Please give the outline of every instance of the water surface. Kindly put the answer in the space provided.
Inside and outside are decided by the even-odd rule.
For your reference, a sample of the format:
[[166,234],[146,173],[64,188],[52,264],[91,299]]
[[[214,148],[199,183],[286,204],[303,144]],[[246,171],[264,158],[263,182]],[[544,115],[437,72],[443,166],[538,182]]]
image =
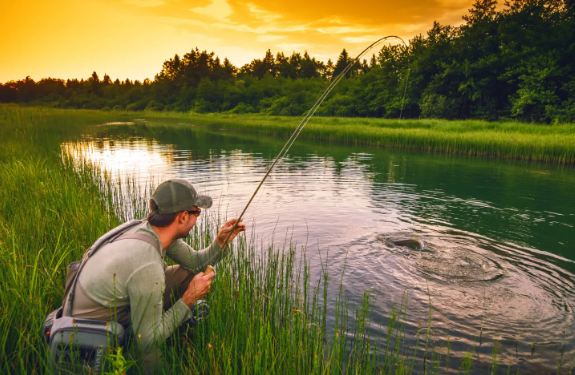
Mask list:
[[[567,373],[575,360],[575,235],[575,174],[572,168],[520,162],[471,158],[391,150],[311,144],[297,141],[283,162],[277,166],[248,211],[245,219],[259,242],[283,246],[290,241],[304,248],[313,271],[327,261],[331,275],[340,275],[346,267],[342,282],[352,306],[359,303],[365,290],[372,290],[375,296],[374,321],[384,325],[393,303],[400,303],[406,292],[409,299],[407,335],[413,338],[420,324],[425,326],[431,308],[433,337],[437,345],[451,338],[452,367],[458,367],[465,352],[475,348],[473,373],[485,373],[490,362],[494,341],[502,343],[500,356],[505,372],[511,363],[512,370],[530,374]],[[132,176],[145,196],[147,189],[170,177],[187,178],[203,193],[214,197],[213,213],[231,217],[239,214],[283,143],[277,140],[207,131],[191,126],[184,131],[140,125],[106,126],[61,146],[77,158],[85,157],[115,176]],[[425,244],[423,251],[393,245],[393,239],[419,237]],[[374,325],[372,336],[381,335]]]

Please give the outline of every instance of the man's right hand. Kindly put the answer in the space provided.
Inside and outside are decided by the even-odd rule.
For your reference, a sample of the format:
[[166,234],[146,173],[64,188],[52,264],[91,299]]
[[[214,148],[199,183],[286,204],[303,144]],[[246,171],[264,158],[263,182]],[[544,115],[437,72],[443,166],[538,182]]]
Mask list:
[[186,304],[190,307],[198,300],[202,298],[209,292],[210,288],[211,279],[215,276],[215,273],[212,273],[205,275],[203,271],[194,276],[182,298]]

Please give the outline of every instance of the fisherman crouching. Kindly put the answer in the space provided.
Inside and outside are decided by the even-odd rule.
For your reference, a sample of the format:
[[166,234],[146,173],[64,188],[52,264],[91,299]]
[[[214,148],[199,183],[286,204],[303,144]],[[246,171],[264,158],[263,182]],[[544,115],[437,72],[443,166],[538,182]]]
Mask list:
[[[231,241],[241,232],[246,230],[240,222],[230,236],[231,231],[236,223],[237,219],[228,220],[219,231],[215,240],[206,249],[195,251],[181,239],[188,236],[202,210],[212,206],[211,197],[199,195],[188,181],[181,179],[173,179],[164,182],[157,187],[150,201],[150,211],[146,220],[132,221],[110,231],[111,235],[103,236],[86,253],[74,276],[75,280],[67,280],[67,289],[62,310],[56,318],[68,315],[72,322],[93,321],[116,322],[126,329],[130,329],[138,349],[143,353],[144,369],[148,373],[157,368],[159,360],[158,345],[171,336],[178,326],[192,317],[194,304],[210,291],[210,284],[214,273],[204,274],[205,267],[218,263],[227,253],[223,241]],[[164,255],[173,260],[178,265],[166,267]],[[47,333],[53,341],[57,333]]]

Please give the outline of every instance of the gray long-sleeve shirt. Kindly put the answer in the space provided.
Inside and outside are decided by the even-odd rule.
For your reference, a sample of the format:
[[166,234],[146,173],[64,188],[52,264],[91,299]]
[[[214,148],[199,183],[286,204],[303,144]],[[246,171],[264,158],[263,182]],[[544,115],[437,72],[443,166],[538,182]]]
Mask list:
[[[155,343],[161,342],[168,338],[181,323],[191,317],[191,310],[181,298],[167,311],[163,311],[163,295],[165,287],[165,274],[166,264],[163,256],[168,256],[174,261],[195,274],[204,271],[207,265],[214,265],[222,259],[225,254],[215,241],[207,248],[197,252],[181,240],[177,240],[163,252],[158,252],[155,247],[144,241],[133,239],[128,239],[107,244],[100,248],[88,261],[80,274],[71,316],[98,319],[116,319],[120,322],[126,322],[129,314],[132,329],[140,348],[144,349]],[[146,220],[125,233],[141,232],[153,236],[161,244],[159,236]]]

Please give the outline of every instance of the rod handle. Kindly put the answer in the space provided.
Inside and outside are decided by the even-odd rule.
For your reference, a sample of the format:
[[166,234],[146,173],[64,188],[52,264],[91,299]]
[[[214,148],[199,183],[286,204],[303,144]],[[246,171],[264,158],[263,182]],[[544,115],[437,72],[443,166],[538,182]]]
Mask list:
[[214,268],[210,265],[209,264],[206,268],[205,272],[204,270],[204,275],[207,275],[214,272]]

